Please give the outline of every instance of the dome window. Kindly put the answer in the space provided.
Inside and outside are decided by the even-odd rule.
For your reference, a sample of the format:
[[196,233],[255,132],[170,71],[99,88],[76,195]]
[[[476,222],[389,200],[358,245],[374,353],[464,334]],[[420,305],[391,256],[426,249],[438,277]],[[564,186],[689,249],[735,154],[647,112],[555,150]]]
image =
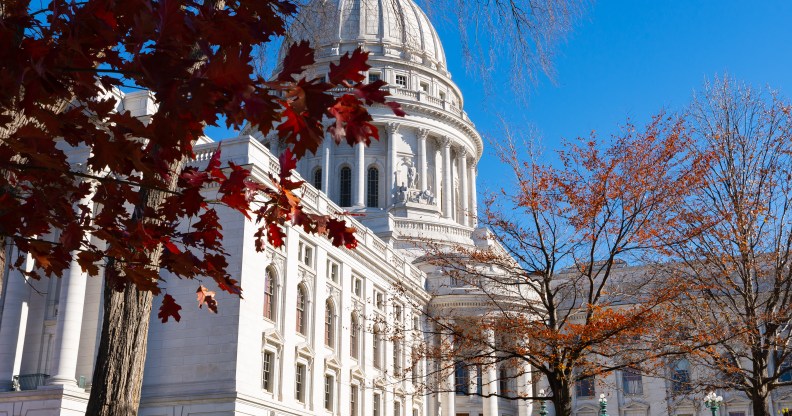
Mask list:
[[347,207],[351,206],[351,178],[351,167],[346,166],[341,169],[340,174],[340,185],[339,187],[340,195],[339,205],[343,207]]
[[378,207],[379,194],[378,190],[379,186],[379,170],[375,167],[370,167],[368,170],[368,178],[367,207]]
[[380,80],[381,78],[381,73],[377,72],[369,72],[368,77],[368,81],[369,83],[373,83]]
[[405,75],[396,75],[395,78],[395,84],[399,86],[405,88],[407,87],[407,76]]
[[322,190],[322,177],[323,173],[322,168],[317,168],[313,171],[312,184],[317,190]]

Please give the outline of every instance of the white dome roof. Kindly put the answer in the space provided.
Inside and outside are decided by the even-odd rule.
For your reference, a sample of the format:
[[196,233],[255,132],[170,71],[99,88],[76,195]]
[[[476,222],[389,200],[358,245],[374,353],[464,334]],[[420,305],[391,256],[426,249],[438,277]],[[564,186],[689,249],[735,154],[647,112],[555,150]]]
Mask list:
[[286,46],[297,40],[309,40],[316,50],[319,57],[342,54],[359,46],[370,52],[372,57],[400,55],[400,57],[446,73],[446,59],[439,36],[426,15],[412,0],[311,0],[301,11],[286,37],[279,61],[282,61]]

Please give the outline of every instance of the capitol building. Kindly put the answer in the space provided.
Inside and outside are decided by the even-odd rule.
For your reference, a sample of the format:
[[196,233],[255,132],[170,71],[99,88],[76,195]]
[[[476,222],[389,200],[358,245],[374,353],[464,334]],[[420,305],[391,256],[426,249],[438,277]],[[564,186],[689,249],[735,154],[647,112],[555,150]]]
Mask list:
[[[329,240],[289,227],[286,248],[256,252],[254,242],[257,225],[230,209],[220,210],[230,274],[241,282],[245,299],[219,293],[220,312],[215,315],[194,307],[184,307],[181,321],[162,324],[153,311],[139,415],[148,416],[333,416],[526,416],[538,414],[539,406],[531,401],[498,398],[501,383],[494,368],[464,379],[492,397],[469,395],[452,373],[443,384],[456,387],[437,392],[422,387],[437,364],[413,359],[411,346],[424,340],[427,322],[422,313],[427,306],[454,308],[457,314],[481,314],[482,306],[475,293],[458,289],[432,262],[427,243],[485,247],[489,242],[477,222],[477,165],[485,148],[482,139],[464,109],[464,95],[451,78],[441,40],[426,14],[411,0],[314,0],[304,7],[285,42],[306,39],[317,49],[317,59],[307,75],[321,78],[340,56],[359,47],[370,53],[368,81],[385,80],[392,97],[409,115],[397,118],[387,106],[369,108],[381,137],[369,146],[337,145],[327,139],[318,153],[306,155],[298,164],[299,175],[307,182],[301,194],[305,207],[317,213],[351,212],[362,215],[347,219],[357,228],[358,247],[353,250],[333,247]],[[76,263],[62,279],[25,280],[19,272],[6,271],[0,306],[0,416],[84,415],[101,330],[103,279],[86,277]],[[619,372],[605,384],[578,387],[574,412],[582,416],[596,416],[598,409],[595,395],[608,394],[610,415],[646,416],[706,414],[698,403],[667,400],[668,382]],[[222,160],[249,168],[253,179],[266,183],[279,168],[277,157],[284,148],[274,135],[248,128],[238,136],[222,140]],[[157,109],[148,92],[117,93],[119,110],[128,110],[144,119]],[[166,277],[168,293],[179,299],[193,298],[196,282]],[[195,166],[204,167],[219,145],[207,137],[196,148]],[[724,407],[724,416],[750,416],[750,404],[735,395]],[[528,396],[538,394],[541,382],[526,376],[507,388]],[[386,327],[406,328],[404,337],[389,338]],[[87,151],[76,151],[70,156],[76,165],[87,157]],[[31,259],[24,267],[35,268]]]

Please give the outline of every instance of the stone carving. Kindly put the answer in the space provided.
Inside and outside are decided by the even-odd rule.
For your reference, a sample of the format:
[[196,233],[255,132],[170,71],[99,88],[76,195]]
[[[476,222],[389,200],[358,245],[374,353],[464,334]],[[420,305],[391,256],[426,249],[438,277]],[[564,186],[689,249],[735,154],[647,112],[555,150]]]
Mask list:
[[410,189],[402,185],[397,188],[394,198],[394,203],[404,203],[408,202],[419,203],[429,205],[436,205],[435,199],[434,195],[430,189],[428,189],[421,191],[417,189]]
[[411,162],[408,168],[407,173],[408,183],[407,181],[407,186],[409,189],[413,189],[417,188],[418,173],[416,167]]
[[435,197],[430,189],[420,190],[418,187],[419,173],[411,157],[404,157],[401,163],[394,173],[396,183],[398,184],[399,174],[402,170],[401,166],[406,166],[407,170],[407,184],[403,182],[394,189],[393,200],[394,204],[404,203],[409,202],[430,205],[435,205]]

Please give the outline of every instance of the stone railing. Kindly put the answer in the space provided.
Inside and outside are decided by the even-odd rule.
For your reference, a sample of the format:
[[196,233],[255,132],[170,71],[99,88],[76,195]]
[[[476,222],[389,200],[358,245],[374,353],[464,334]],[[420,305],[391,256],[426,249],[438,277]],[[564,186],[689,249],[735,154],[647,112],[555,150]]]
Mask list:
[[447,236],[468,240],[471,238],[472,228],[461,225],[444,224],[431,222],[426,222],[409,219],[394,219],[394,226],[396,231],[403,234],[415,235],[417,234],[424,235],[430,239],[432,234]]
[[[267,182],[267,173],[277,176],[279,172],[279,162],[276,156],[272,155],[266,147],[251,136],[241,136],[217,142],[204,144],[196,146],[195,151],[196,156],[193,163],[199,167],[207,163],[220,145],[224,163],[229,160],[239,165],[254,165],[253,171],[256,178]],[[386,264],[391,264],[398,272],[401,278],[411,281],[415,284],[424,287],[424,274],[395,251],[369,229],[352,217],[345,217],[346,222],[357,230],[355,234],[359,244],[355,251],[365,252],[366,256],[374,258]],[[341,213],[347,211],[334,203],[327,195],[305,182],[299,193],[305,207],[320,213]],[[295,171],[292,176],[295,181],[303,180]]]

